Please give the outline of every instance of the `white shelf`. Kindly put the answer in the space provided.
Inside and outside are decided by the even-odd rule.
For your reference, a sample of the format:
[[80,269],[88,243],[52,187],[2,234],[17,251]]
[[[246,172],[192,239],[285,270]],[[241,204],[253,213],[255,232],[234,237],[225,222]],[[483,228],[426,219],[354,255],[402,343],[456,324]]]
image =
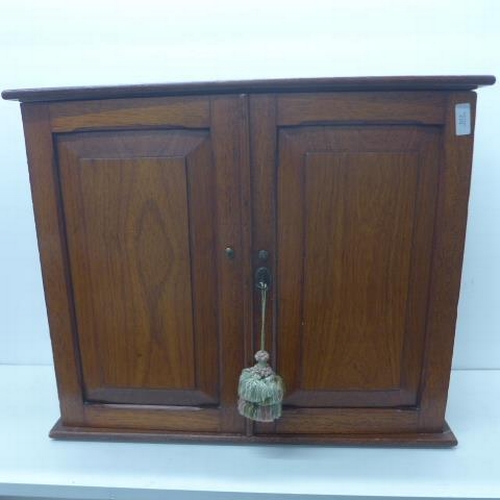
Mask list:
[[316,495],[336,497],[369,497],[480,498],[500,498],[500,371],[455,371],[452,375],[447,421],[459,440],[458,448],[451,449],[373,448],[321,446],[170,444],[161,444],[55,441],[47,437],[47,433],[58,417],[58,407],[52,366],[24,366],[0,365],[0,496],[16,496],[89,499],[203,499],[216,500],[283,499],[289,496],[295,500],[310,499]]

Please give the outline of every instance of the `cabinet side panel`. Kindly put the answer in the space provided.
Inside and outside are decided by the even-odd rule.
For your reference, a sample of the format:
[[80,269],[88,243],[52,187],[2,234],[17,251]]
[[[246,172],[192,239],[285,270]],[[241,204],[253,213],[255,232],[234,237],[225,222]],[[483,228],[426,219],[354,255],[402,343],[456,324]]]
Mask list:
[[[464,247],[472,160],[476,95],[473,91],[449,94],[444,131],[443,158],[440,170],[433,258],[431,272],[431,282],[427,323],[427,339],[425,357],[425,365],[422,378],[421,407],[419,425],[422,430],[441,431],[445,425],[444,421],[452,358]],[[470,103],[471,113],[471,133],[467,135],[457,135],[455,128],[455,105],[460,103]]]
[[31,186],[47,309],[62,419],[65,425],[83,425],[83,397],[80,379],[80,370],[75,336],[74,317],[70,294],[71,285],[66,257],[67,256],[59,194],[59,181],[56,173],[54,151],[47,104],[22,104],[22,110]]

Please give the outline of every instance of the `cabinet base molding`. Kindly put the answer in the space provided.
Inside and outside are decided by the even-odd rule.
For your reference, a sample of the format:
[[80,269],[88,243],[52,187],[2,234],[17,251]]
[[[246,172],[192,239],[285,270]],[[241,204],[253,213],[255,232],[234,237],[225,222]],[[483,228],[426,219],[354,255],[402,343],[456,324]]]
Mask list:
[[166,442],[221,443],[260,444],[326,444],[348,446],[385,446],[420,447],[453,447],[457,445],[457,439],[446,422],[442,432],[430,433],[396,433],[392,434],[382,433],[333,434],[305,435],[295,434],[291,435],[267,434],[248,436],[238,434],[161,432],[152,430],[121,429],[97,428],[66,426],[59,419],[51,430],[49,436],[55,439],[130,442],[148,442],[155,443]]

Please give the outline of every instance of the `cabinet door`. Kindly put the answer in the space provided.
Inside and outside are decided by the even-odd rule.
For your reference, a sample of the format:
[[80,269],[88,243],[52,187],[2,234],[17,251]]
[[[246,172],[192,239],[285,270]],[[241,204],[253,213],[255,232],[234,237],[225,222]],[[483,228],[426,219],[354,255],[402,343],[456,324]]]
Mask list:
[[[113,102],[52,105],[51,122],[57,167],[59,205],[63,224],[62,236],[67,252],[67,269],[76,357],[81,386],[80,416],[63,415],[64,424],[170,431],[241,432],[244,426],[234,407],[239,371],[243,363],[243,247],[240,226],[243,200],[239,180],[246,167],[240,144],[246,133],[240,111],[245,99],[216,97],[130,100],[118,104]],[[223,249],[230,244],[236,247],[235,259],[229,261]],[[232,355],[222,362],[221,352],[227,349]],[[56,367],[67,363],[56,357]]]
[[276,223],[257,222],[255,248],[266,247],[273,250],[274,303],[274,339],[268,346],[274,350],[276,368],[284,378],[287,390],[283,417],[273,425],[257,425],[256,432],[296,433],[408,432],[417,430],[419,395],[423,366],[426,323],[442,134],[443,103],[439,95],[397,95],[379,93],[375,95],[349,94],[310,96],[255,97],[252,103],[252,131],[254,135],[255,159],[261,170],[254,179],[254,220],[267,211]]

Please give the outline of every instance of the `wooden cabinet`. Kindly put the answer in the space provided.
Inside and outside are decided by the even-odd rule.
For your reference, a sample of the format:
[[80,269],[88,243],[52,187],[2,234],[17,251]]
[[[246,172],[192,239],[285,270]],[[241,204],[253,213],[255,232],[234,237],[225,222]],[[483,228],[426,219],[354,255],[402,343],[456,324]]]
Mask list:
[[[174,439],[306,442],[456,444],[444,419],[452,352],[465,229],[473,139],[475,88],[495,82],[493,77],[364,78],[6,91],[3,97],[22,101],[30,174],[62,417],[50,434],[55,437]],[[271,275],[267,348],[287,387],[282,417],[273,423],[251,423],[239,415],[236,408],[239,371],[251,363],[258,336],[259,304],[253,281],[256,268],[265,264]]]

